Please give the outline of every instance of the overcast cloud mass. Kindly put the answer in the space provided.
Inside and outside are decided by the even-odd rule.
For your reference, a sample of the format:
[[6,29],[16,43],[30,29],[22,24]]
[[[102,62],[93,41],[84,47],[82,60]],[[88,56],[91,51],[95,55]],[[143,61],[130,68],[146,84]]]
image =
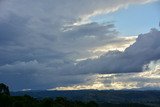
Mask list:
[[[33,89],[72,89],[72,87],[79,87],[77,89],[86,89],[86,87],[93,89],[112,89],[112,74],[116,79],[116,83],[118,82],[122,84],[121,88],[117,85],[116,89],[135,88],[144,88],[146,78],[140,77],[140,75],[146,72],[152,72],[150,64],[159,66],[160,52],[160,30],[153,28],[148,32],[149,33],[131,36],[124,36],[119,33],[114,22],[109,22],[103,23],[93,22],[90,18],[97,15],[112,13],[128,7],[131,5],[144,5],[147,3],[155,2],[156,0],[102,0],[97,1],[97,0],[46,0],[48,1],[40,0],[0,0],[0,81],[8,84],[12,90]],[[158,79],[151,78],[147,81],[151,81],[155,84],[154,87],[160,87],[153,81],[159,81],[159,76]],[[155,71],[157,75],[159,69]],[[100,84],[104,87],[99,87]],[[87,82],[87,84],[83,84]]]

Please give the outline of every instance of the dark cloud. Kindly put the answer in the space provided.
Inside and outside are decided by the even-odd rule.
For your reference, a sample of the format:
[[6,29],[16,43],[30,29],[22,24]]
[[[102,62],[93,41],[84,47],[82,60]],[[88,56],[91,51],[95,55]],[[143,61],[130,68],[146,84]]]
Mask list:
[[[114,28],[114,24],[99,24],[94,22],[94,23],[85,24],[80,26],[73,26],[73,28],[71,27],[70,29],[72,30],[70,30],[67,32],[66,32],[70,39],[73,38],[78,39],[82,37],[86,36],[90,37],[88,36],[98,36],[96,35],[102,36],[106,36],[110,34],[111,33],[110,37],[111,36],[113,36],[113,32],[115,27]],[[115,32],[116,34],[116,29]]]
[[[104,55],[99,58],[94,60],[90,59],[77,63],[76,60],[81,58],[94,56],[88,51],[93,48],[111,44],[120,44],[124,41],[125,43],[125,37],[123,38],[118,37],[118,31],[114,30],[116,29],[113,23],[97,24],[99,23],[90,22],[89,18],[94,15],[98,14],[116,11],[120,8],[124,8],[130,4],[139,3],[143,3],[149,0],[126,0],[128,1],[121,0],[117,1],[109,0],[102,0],[98,2],[95,0],[88,0],[90,1],[82,0],[81,2],[77,1],[55,0],[54,1],[50,0],[48,2],[41,0],[36,1],[30,0],[11,0],[13,1],[6,0],[2,0],[0,3],[0,68],[0,81],[8,83],[12,88],[14,90],[19,90],[25,88],[39,89],[43,89],[72,84],[81,83],[86,81],[87,76],[91,73],[102,73],[125,72],[134,72],[141,71],[141,67],[146,63],[153,59],[159,59],[158,55],[159,49],[154,47],[159,45],[159,43],[156,43],[143,51],[131,52],[134,50],[138,49],[139,46],[134,45],[136,44],[143,40],[139,37],[136,43],[125,51],[124,53],[120,52],[110,52]],[[144,44],[153,44],[152,42],[148,42],[153,39],[151,38],[145,39],[149,41],[147,42],[144,40]],[[150,49],[156,49],[151,55],[148,51]],[[148,34],[149,35],[153,35],[151,34],[160,31],[155,31]],[[140,57],[144,63],[140,61],[137,61]],[[131,65],[127,65],[131,62],[135,62]],[[153,37],[157,40],[160,38],[157,38]],[[148,35],[143,38],[149,37]]]
[[[36,53],[41,57],[37,57],[38,61],[36,60],[29,61],[23,62],[18,61],[14,63],[10,64],[6,64],[2,66],[0,66],[0,71],[1,81],[3,81],[12,84],[17,84],[17,88],[13,88],[16,89],[20,89],[24,87],[25,85],[25,88],[31,88],[35,89],[42,88],[44,89],[44,87],[49,88],[57,87],[62,86],[66,86],[74,84],[84,83],[87,79],[89,75],[100,73],[104,74],[115,73],[123,73],[142,72],[144,66],[153,60],[157,60],[160,59],[159,52],[160,54],[160,45],[158,41],[160,38],[160,31],[156,30],[157,29],[152,29],[151,32],[144,34],[139,35],[139,36],[134,44],[127,48],[124,52],[116,51],[111,51],[97,59],[89,59],[80,62],[75,65],[75,62],[70,60],[70,61],[64,57],[61,56],[49,57],[49,54],[46,54],[44,57],[40,55],[42,53],[40,52]],[[22,84],[25,82],[29,82],[28,84],[24,85]],[[14,79],[16,81],[12,82],[10,82]],[[44,58],[46,60],[40,60]],[[42,55],[45,55],[45,53],[43,54]],[[36,56],[35,57],[32,58],[36,58]],[[130,80],[133,81],[135,80]]]
[[143,66],[151,61],[160,59],[160,42],[158,42],[160,39],[160,31],[159,31],[156,29],[151,29],[151,32],[144,34],[139,35],[135,43],[129,47],[123,52],[116,51],[112,51],[106,54],[101,56],[100,58],[92,60],[93,59],[89,59],[80,63],[76,65],[76,68],[82,73],[88,73],[89,71],[93,73],[115,73],[134,72],[142,72],[143,70]]

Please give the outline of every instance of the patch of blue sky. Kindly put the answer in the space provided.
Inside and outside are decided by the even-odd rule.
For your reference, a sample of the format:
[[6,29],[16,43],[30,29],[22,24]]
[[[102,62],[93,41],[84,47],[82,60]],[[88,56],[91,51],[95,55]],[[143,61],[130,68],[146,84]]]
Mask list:
[[160,14],[160,1],[159,1],[151,3],[140,5],[131,5],[126,8],[122,9],[119,10],[113,13],[105,14],[96,16],[91,18],[91,20],[95,22],[102,23],[113,22],[115,24],[116,28],[120,33],[120,35],[125,36],[136,36],[140,34],[141,33],[145,33],[152,28],[159,28]]

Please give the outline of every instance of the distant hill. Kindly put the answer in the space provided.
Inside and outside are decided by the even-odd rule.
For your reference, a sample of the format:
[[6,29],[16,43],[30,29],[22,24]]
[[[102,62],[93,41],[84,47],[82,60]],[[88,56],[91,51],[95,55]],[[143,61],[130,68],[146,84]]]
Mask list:
[[101,91],[97,90],[75,90],[71,91],[27,91],[11,92],[11,95],[16,96],[22,96],[26,94],[36,98],[41,99],[45,97],[50,97],[54,99],[55,98],[61,96],[61,97],[65,97],[70,100],[88,101],[95,101],[99,103],[105,103],[103,102],[114,103],[127,103],[125,102],[134,103],[159,103],[160,101],[160,91],[143,91],[125,90],[118,91],[110,90],[105,90]]

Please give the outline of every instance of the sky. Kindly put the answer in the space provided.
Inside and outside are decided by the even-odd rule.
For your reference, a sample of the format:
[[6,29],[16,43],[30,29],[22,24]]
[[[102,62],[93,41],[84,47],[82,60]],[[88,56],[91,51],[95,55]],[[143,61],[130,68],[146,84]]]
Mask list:
[[86,0],[40,0],[0,0],[0,82],[6,83],[12,91],[24,90],[22,91],[31,90],[70,90],[89,89],[108,90],[112,89],[116,90],[129,89],[137,89],[148,90],[153,89],[160,90],[160,41],[160,29],[159,25],[160,19],[160,15],[159,11],[160,7],[160,0],[111,0]]
[[[160,6],[160,1],[156,1],[158,2],[154,2],[143,5],[132,5],[128,7],[121,9],[118,11],[112,13],[99,15],[91,18],[92,21],[95,21],[99,23],[103,23],[111,21],[115,23],[117,30],[120,31],[121,35],[125,36],[134,35],[139,35],[139,34],[148,32],[148,31],[151,27],[158,28],[159,28],[158,24],[156,23],[159,23],[159,19],[160,13],[159,14]],[[137,29],[133,31],[132,29]],[[126,27],[127,26],[129,27]]]

